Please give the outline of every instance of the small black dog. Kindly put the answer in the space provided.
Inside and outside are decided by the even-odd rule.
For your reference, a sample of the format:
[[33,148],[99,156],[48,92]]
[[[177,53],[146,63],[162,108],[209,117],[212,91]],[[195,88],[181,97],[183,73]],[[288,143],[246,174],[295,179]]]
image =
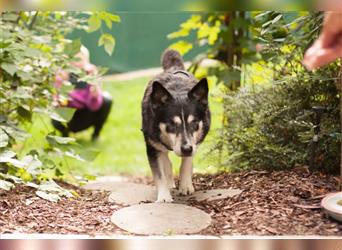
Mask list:
[[175,187],[172,174],[172,166],[168,156],[168,151],[173,151],[182,158],[180,173],[179,191],[183,195],[191,194],[195,191],[192,182],[192,161],[198,145],[203,141],[209,130],[210,126],[210,112],[208,102],[208,85],[206,77],[199,81],[191,74],[184,70],[183,60],[180,54],[174,50],[166,50],[162,57],[162,64],[164,72],[157,76],[149,82],[144,95],[142,103],[142,129],[146,144],[147,154],[158,192],[157,202],[172,202],[172,197],[169,189]]
[[[92,135],[92,140],[94,141],[98,139],[101,130],[103,126],[106,121],[111,109],[112,104],[112,100],[109,94],[103,92],[102,94],[103,101],[101,106],[98,110],[94,111],[86,107],[80,109],[76,109],[76,110],[72,118],[67,124],[54,120],[52,120],[52,124],[55,128],[61,132],[63,136],[68,136],[69,132],[79,132],[94,126],[94,131]],[[85,82],[77,80],[77,76],[71,74],[70,81],[75,87],[75,89],[83,89],[89,87],[89,84]]]

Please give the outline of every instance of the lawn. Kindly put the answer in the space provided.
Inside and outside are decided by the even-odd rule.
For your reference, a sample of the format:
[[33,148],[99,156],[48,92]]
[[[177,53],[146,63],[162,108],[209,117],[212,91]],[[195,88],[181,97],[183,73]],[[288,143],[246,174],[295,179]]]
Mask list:
[[[94,161],[85,163],[70,159],[63,159],[68,168],[67,170],[75,175],[91,174],[92,175],[113,175],[117,174],[132,175],[150,175],[150,171],[145,151],[145,147],[141,129],[141,110],[140,106],[145,87],[150,78],[139,78],[134,80],[122,81],[112,81],[103,83],[104,89],[112,94],[114,102],[109,118],[102,131],[100,140],[94,144],[90,140],[92,129],[78,134],[72,134],[71,136],[75,137],[79,143],[86,147],[91,147],[101,151]],[[214,135],[220,124],[221,110],[221,106],[215,97],[210,96],[210,103],[212,114],[212,128],[204,143],[201,146],[195,158],[195,172],[214,172],[216,162],[207,153],[214,141]],[[26,143],[24,152],[35,146],[46,142],[42,132],[47,130],[54,131],[48,119],[36,116],[34,124],[31,128],[33,135]],[[171,158],[174,166],[174,171],[178,173],[178,167],[180,162],[179,158],[170,153]]]

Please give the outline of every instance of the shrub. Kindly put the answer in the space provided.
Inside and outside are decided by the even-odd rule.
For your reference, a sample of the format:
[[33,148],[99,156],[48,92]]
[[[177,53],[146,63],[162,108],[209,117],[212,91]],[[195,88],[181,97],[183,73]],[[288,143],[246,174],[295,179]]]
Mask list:
[[[274,83],[273,87],[256,92],[241,89],[236,93],[224,95],[226,122],[219,138],[219,142],[215,149],[221,151],[222,166],[226,166],[233,170],[250,168],[265,169],[288,169],[298,164],[309,165],[313,155],[313,168],[337,174],[339,167],[340,141],[339,102],[338,89],[336,85],[336,78],[337,66],[333,65],[315,74],[323,74],[326,78],[322,80],[312,74],[302,73],[295,77],[287,77],[280,82]],[[323,106],[328,110],[321,118],[321,130],[316,152],[312,141],[315,115],[312,109],[313,106]]]
[[[71,41],[66,38],[67,34],[76,28],[91,32],[99,29],[103,20],[110,29],[112,21],[119,21],[117,16],[104,12],[88,13],[66,12],[36,12],[2,12],[0,20],[1,31],[0,50],[0,133],[0,188],[7,190],[13,187],[15,183],[24,183],[38,189],[37,195],[47,199],[54,200],[58,199],[58,195],[65,195],[69,193],[62,189],[51,179],[64,175],[59,168],[63,163],[64,157],[72,157],[84,161],[89,155],[94,156],[91,152],[84,153],[83,149],[71,138],[62,138],[46,132],[45,136],[46,140],[45,144],[33,149],[26,154],[22,154],[26,139],[32,135],[24,129],[28,124],[32,124],[33,115],[46,117],[65,122],[72,116],[72,110],[65,108],[57,108],[52,105],[55,92],[53,86],[56,72],[61,69],[73,71],[69,62],[74,59],[74,55],[79,52],[81,44],[79,39]],[[114,46],[114,38],[104,32],[99,39],[99,45],[103,45],[108,54],[112,53]],[[66,94],[70,89],[70,85],[62,88],[60,95]],[[49,190],[55,193],[46,194]]]

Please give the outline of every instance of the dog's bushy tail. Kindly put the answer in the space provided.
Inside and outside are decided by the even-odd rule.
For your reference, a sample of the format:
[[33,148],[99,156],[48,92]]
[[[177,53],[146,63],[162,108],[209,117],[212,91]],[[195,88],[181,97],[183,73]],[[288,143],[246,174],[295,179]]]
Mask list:
[[171,49],[166,49],[163,54],[161,59],[161,63],[164,70],[164,71],[177,70],[183,70],[185,69],[182,56],[180,54],[178,51]]

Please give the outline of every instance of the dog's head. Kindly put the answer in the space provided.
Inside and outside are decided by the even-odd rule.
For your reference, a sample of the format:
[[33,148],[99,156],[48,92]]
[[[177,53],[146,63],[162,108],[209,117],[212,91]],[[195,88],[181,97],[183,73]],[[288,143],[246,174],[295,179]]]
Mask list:
[[197,146],[203,139],[208,129],[210,120],[208,106],[208,86],[207,79],[204,78],[197,83],[192,89],[176,89],[173,91],[168,91],[162,84],[157,81],[153,82],[151,97],[152,107],[154,111],[156,126],[158,126],[159,132],[159,137],[161,141],[169,150],[173,150],[178,156],[182,156],[184,157],[191,156],[196,152]]

